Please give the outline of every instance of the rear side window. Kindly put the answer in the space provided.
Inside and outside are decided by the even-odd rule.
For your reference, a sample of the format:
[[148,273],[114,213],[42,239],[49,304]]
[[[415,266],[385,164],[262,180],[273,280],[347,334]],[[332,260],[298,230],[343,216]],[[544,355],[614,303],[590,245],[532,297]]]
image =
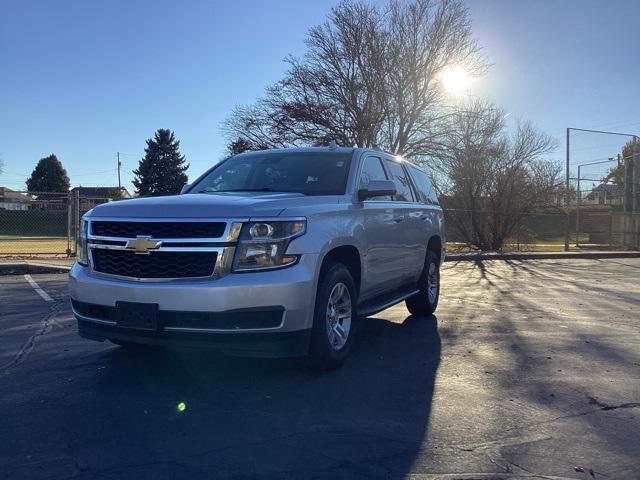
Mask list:
[[401,164],[390,160],[386,160],[386,164],[396,188],[397,192],[393,200],[411,202],[415,201],[411,188],[409,180]]
[[438,201],[436,193],[426,173],[415,167],[408,168],[411,177],[418,191],[421,202],[429,204],[438,205]]

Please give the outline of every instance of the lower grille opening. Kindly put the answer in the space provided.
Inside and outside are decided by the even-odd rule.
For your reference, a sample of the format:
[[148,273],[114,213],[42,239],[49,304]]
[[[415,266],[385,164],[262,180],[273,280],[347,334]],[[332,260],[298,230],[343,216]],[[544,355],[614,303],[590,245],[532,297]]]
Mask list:
[[82,315],[83,315],[100,320],[115,321],[115,315],[114,308],[107,306],[76,301],[72,299],[72,305],[75,311]]
[[219,313],[199,312],[161,311],[160,314],[164,327],[206,329],[212,328],[234,330],[269,328],[275,328],[281,325],[284,309],[281,307],[266,307],[264,308],[251,308],[240,310],[233,310]]
[[148,254],[138,254],[134,252],[122,250],[92,249],[93,269],[98,272],[126,277],[155,279],[168,278],[187,278],[212,276],[215,266],[217,252],[152,252]]
[[[196,312],[159,310],[159,324],[161,329],[170,328],[233,330],[277,328],[281,325],[284,312],[284,308],[280,306],[261,307],[219,312]],[[115,307],[82,302],[77,301],[72,299],[72,304],[75,311],[80,314],[95,319],[115,322],[117,317]]]

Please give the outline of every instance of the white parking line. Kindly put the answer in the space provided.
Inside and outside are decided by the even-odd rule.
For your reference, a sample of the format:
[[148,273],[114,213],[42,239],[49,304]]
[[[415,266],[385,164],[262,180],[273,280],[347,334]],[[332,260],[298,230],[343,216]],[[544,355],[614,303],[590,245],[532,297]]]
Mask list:
[[25,274],[24,277],[31,286],[42,298],[44,300],[47,302],[52,302],[53,300],[32,278],[30,274]]

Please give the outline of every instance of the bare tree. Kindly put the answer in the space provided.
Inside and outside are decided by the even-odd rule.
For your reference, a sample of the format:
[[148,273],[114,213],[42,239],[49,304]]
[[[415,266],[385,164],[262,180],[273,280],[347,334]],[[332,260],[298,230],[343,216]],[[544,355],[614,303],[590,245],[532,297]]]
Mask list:
[[460,0],[414,0],[409,2],[390,1],[382,10],[368,3],[344,1],[332,10],[326,22],[311,29],[306,40],[307,52],[302,58],[288,57],[289,69],[283,79],[267,89],[266,95],[250,107],[237,107],[225,124],[226,132],[231,139],[242,138],[254,146],[272,147],[321,144],[334,140],[341,145],[366,147],[377,146],[409,157],[433,153],[440,144],[447,113],[442,103],[442,91],[438,76],[445,67],[453,64],[464,65],[471,74],[482,72],[485,66],[479,54],[479,48],[472,38],[468,10]]
[[551,204],[561,182],[559,176],[561,168],[557,162],[545,160],[544,156],[555,149],[556,143],[554,139],[539,131],[528,122],[520,123],[512,135],[507,134],[503,111],[485,102],[476,102],[453,115],[444,149],[435,156],[423,162],[434,174],[443,193],[442,198],[444,206],[450,209],[449,219],[466,242],[482,250],[500,250],[527,215]]

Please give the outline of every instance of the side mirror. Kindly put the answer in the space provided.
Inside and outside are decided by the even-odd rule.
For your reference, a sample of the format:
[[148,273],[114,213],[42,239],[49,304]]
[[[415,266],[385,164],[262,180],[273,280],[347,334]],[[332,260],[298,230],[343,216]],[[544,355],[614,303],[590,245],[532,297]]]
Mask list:
[[189,189],[191,185],[187,183],[188,184],[183,185],[183,187],[181,189],[180,194],[184,194]]
[[358,200],[363,201],[374,197],[387,196],[394,196],[397,192],[395,185],[392,180],[371,180],[367,188],[365,189],[360,189],[358,192]]

